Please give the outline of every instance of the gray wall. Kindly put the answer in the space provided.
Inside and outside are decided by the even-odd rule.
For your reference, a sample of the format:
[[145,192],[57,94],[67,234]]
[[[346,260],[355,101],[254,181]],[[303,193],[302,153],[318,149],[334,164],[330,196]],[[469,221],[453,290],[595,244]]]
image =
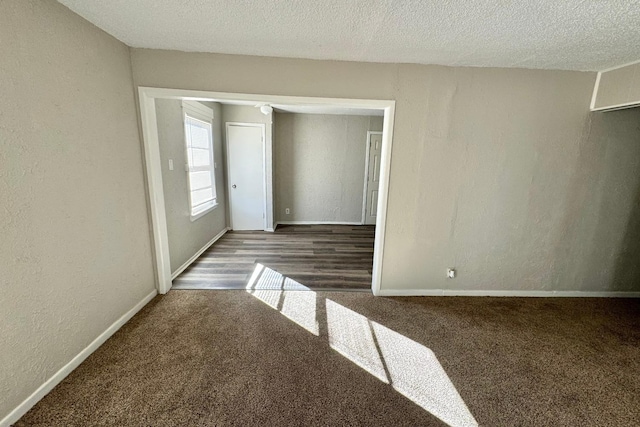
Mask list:
[[[617,166],[610,156],[623,152],[625,165],[633,165],[640,156],[639,110],[595,116],[588,112],[596,73],[559,71],[483,68],[458,68],[435,66],[319,61],[132,49],[134,81],[137,85],[247,93],[396,100],[396,106],[385,249],[382,267],[382,290],[458,289],[463,290],[638,290],[639,284],[627,279],[612,279],[611,273],[621,261],[635,272],[639,267],[620,260],[639,256],[631,244],[631,255],[621,255],[628,231],[635,229],[638,169]],[[453,280],[445,278],[447,266],[458,267],[458,277]],[[587,254],[605,251],[609,256],[597,258]],[[601,216],[615,205],[615,216]],[[584,279],[597,272],[590,281]]]
[[567,213],[563,220],[563,232],[555,242],[554,257],[557,261],[554,265],[558,283],[567,282],[579,283],[589,289],[597,289],[608,283],[610,289],[629,290],[640,290],[640,108],[602,113],[592,113],[589,118],[588,137],[580,145],[576,163],[568,186]]
[[0,290],[0,420],[5,416],[123,315],[155,289],[140,140],[138,134],[129,52],[127,47],[54,1],[26,0],[5,0],[0,3],[0,185]]
[[[208,102],[204,104],[213,109],[214,117],[213,125],[214,157],[217,167],[215,173],[218,207],[192,222],[190,216],[188,181],[184,166],[186,162],[185,155],[185,137],[182,110],[182,101],[173,99],[157,99],[156,106],[164,194],[169,244],[171,269],[173,273],[226,227],[227,222],[226,211],[226,191],[224,171],[224,159],[222,151],[222,116],[220,104]],[[174,170],[170,171],[168,165],[168,159],[173,159]]]
[[611,107],[622,104],[633,103],[640,104],[640,63],[635,64],[602,73],[601,76],[594,107],[599,108]]
[[[461,289],[638,290],[640,219],[640,110],[590,115],[587,110],[595,77],[593,73],[469,68],[297,60],[132,49],[132,64],[127,47],[53,1],[5,0],[0,3],[0,90],[3,108],[0,117],[0,258],[3,268],[1,287],[0,418],[7,414],[119,318],[154,289],[148,217],[131,73],[136,85],[282,95],[397,99],[386,246],[383,264],[383,290],[449,288]],[[446,266],[458,266],[460,276],[452,282],[443,279]]]
[[[304,221],[362,223],[362,212],[367,130],[382,130],[382,117],[306,114],[276,113],[274,118],[275,132],[274,142],[275,160],[275,193],[276,221]],[[285,208],[290,208],[290,215],[285,214]]]

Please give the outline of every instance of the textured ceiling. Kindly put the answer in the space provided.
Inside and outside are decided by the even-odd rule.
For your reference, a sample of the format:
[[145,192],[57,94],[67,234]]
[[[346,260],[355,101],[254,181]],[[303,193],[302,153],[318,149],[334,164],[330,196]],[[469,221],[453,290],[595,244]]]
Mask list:
[[379,62],[585,70],[596,71],[640,59],[640,0],[294,0],[58,0],[63,4],[130,46],[161,49],[284,57]]

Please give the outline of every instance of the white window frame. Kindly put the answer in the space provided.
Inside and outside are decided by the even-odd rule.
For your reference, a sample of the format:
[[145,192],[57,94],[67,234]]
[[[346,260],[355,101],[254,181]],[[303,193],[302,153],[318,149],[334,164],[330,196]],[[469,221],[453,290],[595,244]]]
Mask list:
[[[192,222],[200,218],[216,208],[218,206],[215,170],[215,157],[214,152],[215,142],[213,139],[213,119],[214,117],[213,110],[198,102],[183,100],[182,106],[183,108],[183,122],[185,141],[184,139],[185,165],[185,169],[187,177],[188,196],[190,219]],[[193,168],[189,166],[189,153],[187,129],[186,123],[187,117],[211,124],[211,131],[209,143],[210,145],[210,167],[203,167]],[[211,175],[211,180],[214,192],[213,204],[200,211],[194,212],[191,196],[192,194],[190,172],[209,171]]]

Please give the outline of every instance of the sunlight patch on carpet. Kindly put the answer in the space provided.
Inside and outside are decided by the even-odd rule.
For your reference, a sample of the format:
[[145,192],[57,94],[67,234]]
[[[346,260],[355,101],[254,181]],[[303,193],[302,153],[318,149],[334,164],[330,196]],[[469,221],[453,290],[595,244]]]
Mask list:
[[[325,299],[328,340],[331,348],[419,406],[452,427],[474,427],[478,424],[432,350],[330,299]],[[314,335],[319,336],[320,328],[317,319],[318,294],[300,283],[258,263],[246,287],[248,293],[262,301]]]
[[367,318],[333,301],[326,299],[327,321],[330,347],[357,365],[361,367],[384,383],[389,383],[381,358],[375,344],[373,335]]
[[298,282],[258,263],[246,287],[247,292],[273,308],[280,311],[283,315],[308,331],[317,336],[319,335],[319,325],[316,319],[316,312],[317,294]]
[[474,418],[436,357],[432,350],[386,327],[375,322],[370,322],[377,340],[381,355],[386,365],[393,388],[450,426],[477,426],[478,424]]
[[281,313],[288,318],[317,337],[319,334],[319,325],[316,319],[316,310],[317,296],[315,292],[303,291],[284,291],[284,299]]

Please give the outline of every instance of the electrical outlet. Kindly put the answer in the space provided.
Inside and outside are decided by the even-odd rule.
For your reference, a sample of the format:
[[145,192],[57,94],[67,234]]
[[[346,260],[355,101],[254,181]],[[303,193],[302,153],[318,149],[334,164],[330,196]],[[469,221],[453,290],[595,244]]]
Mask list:
[[453,268],[448,268],[447,271],[447,277],[451,279],[456,277],[456,270]]
[[285,210],[285,214],[289,215],[290,213],[290,208],[286,208]]
[[168,161],[169,166],[169,170],[172,171],[174,170],[174,166],[173,161],[174,160],[170,159]]

